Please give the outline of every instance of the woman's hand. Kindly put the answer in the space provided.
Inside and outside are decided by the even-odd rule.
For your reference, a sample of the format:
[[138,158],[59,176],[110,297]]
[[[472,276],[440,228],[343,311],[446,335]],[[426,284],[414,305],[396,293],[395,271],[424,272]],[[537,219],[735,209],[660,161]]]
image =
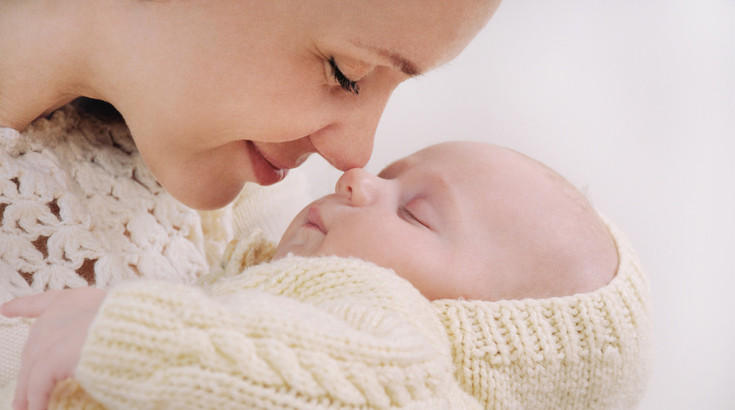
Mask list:
[[51,393],[58,382],[72,376],[80,357],[80,353],[87,336],[88,330],[106,294],[103,290],[91,288],[79,288],[66,290],[50,291],[9,301],[0,307],[0,313],[7,317],[36,318],[21,358],[21,366],[13,406],[15,410],[42,410],[46,408]]

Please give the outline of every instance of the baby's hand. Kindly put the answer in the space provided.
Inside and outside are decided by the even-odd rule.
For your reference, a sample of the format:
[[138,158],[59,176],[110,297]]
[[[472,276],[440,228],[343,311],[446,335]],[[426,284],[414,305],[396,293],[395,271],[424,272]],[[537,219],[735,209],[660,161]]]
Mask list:
[[73,375],[90,326],[106,294],[103,290],[91,288],[51,291],[10,301],[0,307],[0,314],[9,317],[36,318],[21,358],[21,366],[13,406],[14,410],[41,410],[46,409],[50,395],[56,384]]

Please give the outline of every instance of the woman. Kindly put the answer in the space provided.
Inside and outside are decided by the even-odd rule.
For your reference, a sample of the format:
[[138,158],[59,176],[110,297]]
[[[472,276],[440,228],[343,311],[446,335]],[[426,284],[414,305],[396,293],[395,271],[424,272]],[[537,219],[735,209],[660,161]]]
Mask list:
[[[217,219],[202,228],[198,214],[175,201],[197,209],[215,209],[232,202],[248,180],[263,185],[273,184],[315,152],[341,170],[364,165],[370,156],[375,128],[389,96],[398,83],[443,64],[458,54],[490,18],[500,0],[405,0],[401,1],[287,0],[253,1],[31,0],[0,2],[0,196],[0,297],[0,301],[49,289],[93,285],[102,289],[130,277],[156,277],[188,282],[206,270],[205,247],[220,249],[225,236],[219,231],[232,220]],[[28,323],[0,318],[1,357],[0,398],[9,395]],[[122,115],[127,127],[88,116],[67,104],[82,96],[110,102]],[[258,206],[244,200],[241,206]]]

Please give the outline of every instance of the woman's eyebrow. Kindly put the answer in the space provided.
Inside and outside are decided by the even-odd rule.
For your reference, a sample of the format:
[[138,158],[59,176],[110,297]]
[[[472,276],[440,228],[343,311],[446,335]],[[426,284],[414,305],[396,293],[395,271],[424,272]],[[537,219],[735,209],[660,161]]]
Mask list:
[[381,55],[389,59],[394,67],[401,71],[410,77],[414,77],[422,74],[421,70],[417,66],[417,65],[401,55],[400,54],[381,49],[377,49],[376,52]]
[[355,43],[356,46],[370,51],[382,57],[388,61],[392,67],[402,72],[408,76],[413,77],[421,75],[424,72],[414,62],[397,52],[377,47],[375,47],[358,43]]

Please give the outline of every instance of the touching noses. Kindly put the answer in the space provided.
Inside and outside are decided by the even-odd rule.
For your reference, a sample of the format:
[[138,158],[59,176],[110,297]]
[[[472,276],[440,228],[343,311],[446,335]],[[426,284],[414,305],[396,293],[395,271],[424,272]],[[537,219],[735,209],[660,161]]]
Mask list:
[[380,187],[380,178],[368,172],[361,168],[353,168],[344,172],[337,182],[335,189],[336,194],[346,197],[351,206],[360,207],[368,205],[375,201],[379,193]]

